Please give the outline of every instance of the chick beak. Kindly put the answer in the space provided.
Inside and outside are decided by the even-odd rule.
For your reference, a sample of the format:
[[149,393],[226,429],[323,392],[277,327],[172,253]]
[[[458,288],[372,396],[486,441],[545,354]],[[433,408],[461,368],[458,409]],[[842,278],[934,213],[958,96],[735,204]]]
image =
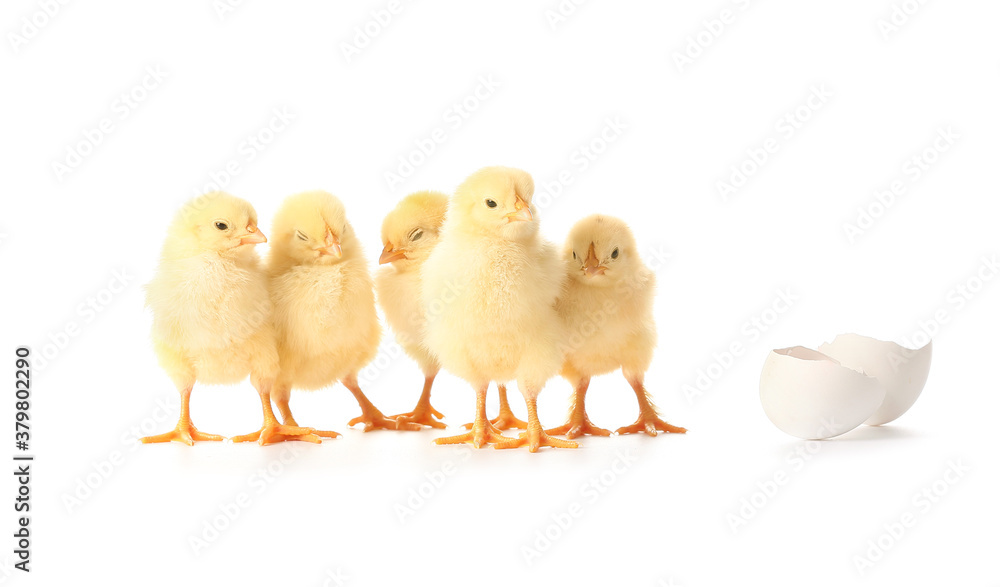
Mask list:
[[325,246],[315,249],[322,255],[328,255],[338,259],[342,257],[342,249],[339,240],[334,237],[331,231],[328,230],[326,235]]
[[264,243],[268,242],[265,236],[255,225],[248,225],[247,228],[248,235],[240,239],[240,246],[250,244],[252,245]]
[[506,216],[509,222],[522,221],[532,221],[533,216],[526,202],[519,197],[516,197],[515,206],[515,211],[508,214]]
[[379,261],[380,265],[393,262],[400,259],[406,259],[405,255],[406,251],[405,249],[396,250],[391,242],[388,242],[384,247],[380,256]]
[[585,261],[583,268],[584,273],[589,276],[603,275],[607,269],[605,266],[601,265],[596,255],[595,247],[593,243],[591,243],[588,251],[588,255]]

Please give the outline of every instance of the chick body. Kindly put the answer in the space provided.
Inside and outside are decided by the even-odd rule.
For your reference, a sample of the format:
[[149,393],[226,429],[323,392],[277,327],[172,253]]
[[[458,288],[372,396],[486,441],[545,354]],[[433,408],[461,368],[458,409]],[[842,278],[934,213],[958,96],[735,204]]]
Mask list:
[[[477,390],[477,416],[471,433],[438,442],[471,442],[477,447],[488,441],[499,442],[502,448],[527,444],[532,451],[543,445],[576,446],[546,436],[538,423],[535,407],[536,397],[548,379],[556,374],[563,359],[560,349],[563,328],[554,305],[563,287],[564,275],[555,248],[541,239],[531,200],[534,188],[531,176],[521,170],[493,166],[476,172],[460,185],[451,201],[441,240],[423,267],[423,302],[428,321],[425,343],[445,368],[468,381]],[[485,419],[485,392],[490,381],[516,380],[529,408],[528,432],[522,440],[505,439]]]
[[642,431],[655,435],[656,431],[681,432],[686,430],[668,424],[658,418],[655,407],[644,385],[644,376],[652,362],[657,337],[653,311],[656,283],[655,274],[646,267],[639,255],[633,234],[623,220],[600,214],[581,219],[571,230],[563,250],[564,269],[569,278],[565,291],[555,305],[569,332],[565,342],[566,356],[560,373],[575,386],[575,392],[568,424],[548,432],[555,434],[566,434],[571,438],[585,434],[608,436],[610,431],[594,426],[587,417],[584,405],[586,392],[592,377],[619,369],[635,391],[640,407],[640,417],[636,424],[618,429],[621,434]]
[[[366,397],[357,382],[357,373],[376,356],[382,332],[376,311],[373,282],[361,244],[347,218],[343,203],[328,192],[312,191],[288,197],[275,217],[268,266],[280,367],[273,395],[286,425],[297,425],[289,407],[291,389],[316,390],[339,381],[352,392],[362,409],[362,415],[348,424],[364,423],[366,430],[377,428],[397,429],[397,422],[382,415]],[[315,431],[318,436],[334,437],[340,434],[330,431]]]
[[188,408],[189,397],[195,383],[218,384],[238,383],[249,375],[259,393],[268,393],[279,365],[270,319],[271,307],[266,276],[252,245],[267,241],[257,228],[257,213],[247,201],[217,191],[188,202],[174,218],[168,230],[157,272],[146,288],[146,303],[153,313],[152,335],[154,350],[160,364],[175,383],[182,397],[182,411],[177,427],[170,433],[143,438],[143,442],[162,442],[172,440],[192,444],[194,440],[222,440],[221,436],[201,433],[191,424]]

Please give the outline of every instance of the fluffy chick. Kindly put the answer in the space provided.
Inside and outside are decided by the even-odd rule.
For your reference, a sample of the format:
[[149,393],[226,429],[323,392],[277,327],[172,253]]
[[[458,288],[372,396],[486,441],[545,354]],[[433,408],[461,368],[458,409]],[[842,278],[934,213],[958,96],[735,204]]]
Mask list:
[[[221,192],[206,194],[187,203],[175,217],[168,230],[157,272],[146,288],[146,303],[153,313],[152,339],[159,363],[175,383],[182,400],[180,417],[174,431],[141,439],[145,444],[176,440],[190,445],[197,440],[223,440],[221,436],[199,432],[192,423],[189,412],[189,400],[195,382],[210,384],[229,384],[239,382],[248,376],[265,404],[278,368],[278,360],[270,319],[271,308],[266,277],[254,248],[255,244],[267,242],[257,227],[257,214],[248,202]],[[281,428],[280,433],[292,435],[309,433],[308,428]]]
[[448,198],[444,193],[424,191],[406,196],[383,220],[381,235],[384,247],[379,260],[380,268],[374,277],[377,298],[400,346],[418,365],[425,376],[423,390],[413,411],[392,417],[398,422],[410,422],[437,428],[445,428],[445,424],[439,421],[444,416],[430,405],[430,395],[433,382],[440,369],[438,359],[421,344],[425,319],[420,299],[420,268],[436,244],[447,209]]
[[[411,422],[436,428],[446,428],[445,424],[437,419],[445,417],[430,405],[431,388],[440,368],[440,362],[422,343],[425,320],[420,294],[420,269],[438,241],[448,206],[448,196],[440,192],[424,191],[408,195],[384,218],[381,237],[384,246],[379,261],[381,267],[374,278],[378,300],[384,311],[387,321],[395,333],[396,339],[405,352],[417,362],[425,377],[423,390],[413,411],[392,416],[398,422]],[[525,423],[514,417],[507,400],[505,385],[499,384],[501,410],[500,415],[491,422],[501,430],[511,427],[525,427]]]
[[[291,389],[315,390],[339,381],[353,393],[362,410],[362,415],[349,421],[349,425],[363,423],[366,431],[374,428],[397,429],[396,422],[384,416],[368,399],[358,385],[356,373],[376,356],[382,330],[376,313],[372,279],[360,242],[347,219],[343,204],[331,194],[321,191],[312,191],[291,196],[285,200],[274,219],[268,269],[280,367],[273,395],[285,424],[297,425],[289,407]],[[337,437],[338,433],[330,431],[315,431],[318,436]]]
[[[496,442],[498,449],[526,445],[533,453],[541,446],[576,447],[576,443],[551,438],[541,428],[536,411],[537,395],[549,378],[557,373],[563,359],[559,349],[563,328],[554,306],[563,286],[564,274],[556,249],[541,239],[532,200],[534,185],[531,176],[522,170],[503,167],[488,167],[475,172],[459,186],[449,206],[440,241],[424,264],[422,297],[427,319],[424,343],[438,358],[443,367],[468,381],[477,392],[477,413],[471,431],[465,434],[435,441],[441,444],[469,442],[478,448],[487,442]],[[528,406],[528,430],[518,439],[505,438],[486,418],[485,403],[489,381],[509,381],[515,378]]]
[[606,436],[611,433],[590,423],[585,410],[585,395],[592,377],[619,369],[636,393],[640,414],[635,424],[617,429],[618,434],[642,432],[655,436],[658,431],[684,433],[686,429],[673,426],[660,419],[644,384],[644,375],[651,363],[656,340],[653,306],[655,291],[655,275],[645,265],[639,255],[632,232],[623,220],[603,215],[593,215],[579,221],[571,230],[564,247],[563,258],[570,278],[566,290],[557,303],[557,310],[567,326],[566,356],[561,373],[575,388],[568,424],[547,432],[573,438],[586,434]]

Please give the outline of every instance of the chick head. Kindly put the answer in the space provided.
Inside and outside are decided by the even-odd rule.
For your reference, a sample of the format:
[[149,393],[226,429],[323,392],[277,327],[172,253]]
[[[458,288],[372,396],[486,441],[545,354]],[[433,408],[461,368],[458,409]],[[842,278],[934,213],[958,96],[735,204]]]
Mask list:
[[573,278],[589,285],[608,286],[630,278],[644,266],[638,255],[635,239],[630,229],[625,222],[617,218],[599,214],[595,214],[578,221],[570,231],[563,253]]
[[533,179],[527,172],[513,168],[496,166],[483,168],[470,175],[456,190],[449,213],[454,215],[456,226],[485,235],[498,236],[511,240],[523,240],[533,237],[538,232],[537,212],[532,203],[534,188]]
[[399,269],[403,270],[418,266],[426,259],[438,241],[440,228],[444,221],[448,205],[448,197],[443,193],[431,191],[421,191],[409,195],[400,201],[397,205],[383,220],[381,235],[384,247],[379,260],[379,264],[392,263]]
[[272,231],[272,249],[275,254],[281,255],[297,264],[334,264],[357,254],[352,226],[347,222],[345,209],[341,201],[331,194],[321,191],[310,191],[287,197],[275,216]]
[[223,192],[212,192],[194,199],[187,203],[177,215],[171,228],[171,235],[181,242],[175,243],[192,252],[215,252],[226,255],[238,255],[251,251],[254,244],[267,242],[266,236],[257,228],[257,213],[249,202]]

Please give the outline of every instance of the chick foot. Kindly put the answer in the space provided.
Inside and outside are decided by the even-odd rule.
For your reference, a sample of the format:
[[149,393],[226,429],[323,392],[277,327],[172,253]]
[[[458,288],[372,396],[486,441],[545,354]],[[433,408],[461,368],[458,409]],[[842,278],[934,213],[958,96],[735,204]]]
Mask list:
[[518,448],[524,446],[528,446],[529,452],[537,452],[540,447],[567,448],[578,448],[578,443],[553,437],[547,434],[542,428],[540,424],[533,425],[529,422],[527,431],[520,433],[518,439],[511,439],[505,442],[497,443],[495,448],[502,449]]
[[471,424],[469,432],[454,436],[435,439],[435,444],[454,444],[467,443],[472,444],[476,449],[491,443],[500,443],[514,440],[502,435],[486,416],[486,411],[485,407],[487,386],[477,390],[477,408],[475,421]]
[[175,441],[191,446],[197,441],[224,441],[224,436],[200,432],[193,424],[190,417],[190,397],[192,390],[193,380],[191,384],[179,390],[181,398],[181,410],[177,425],[173,431],[161,434],[141,438],[140,442],[145,444]]
[[[282,420],[285,426],[298,427],[299,425],[291,413],[288,401],[287,399],[283,400],[277,400],[276,402],[282,414]],[[311,436],[327,438],[336,438],[341,436],[341,434],[335,431],[328,431],[311,429]],[[315,442],[314,440],[310,439],[309,442]]]
[[487,444],[508,442],[516,440],[503,436],[501,433],[490,421],[483,418],[483,420],[478,420],[470,425],[471,431],[459,435],[435,439],[435,444],[454,444],[467,443],[472,444],[474,448],[481,448]]
[[430,390],[435,376],[426,377],[423,391],[418,402],[413,411],[392,416],[390,418],[401,424],[417,424],[421,426],[428,426],[434,428],[442,429],[446,428],[446,424],[439,421],[445,417],[442,413],[432,407],[430,403]]
[[362,415],[350,420],[348,425],[364,424],[364,431],[368,432],[375,429],[396,430],[421,430],[422,428],[419,424],[404,422],[398,422],[394,419],[385,417],[370,401],[359,387],[354,376],[345,378],[342,382],[354,396],[362,411]]
[[620,435],[639,433],[644,432],[649,435],[655,437],[658,431],[673,433],[685,433],[688,431],[684,428],[671,425],[654,414],[642,414],[634,424],[617,429],[616,433]]
[[[500,431],[512,429],[527,429],[528,423],[517,418],[513,413],[509,405],[506,392],[506,387],[503,385],[498,385],[499,396],[500,400],[500,410],[498,416],[489,422]],[[473,423],[468,423],[463,426],[469,430],[473,427]]]
[[610,436],[611,430],[601,428],[596,426],[584,415],[582,419],[572,418],[567,424],[545,431],[546,434],[555,435],[565,435],[567,439],[572,439],[586,435],[599,436]]
[[238,436],[231,438],[234,443],[257,441],[262,446],[279,442],[294,440],[309,442],[318,444],[322,442],[319,434],[311,428],[283,425],[275,422],[266,425],[256,432]]
[[564,435],[570,440],[584,435],[603,436],[610,436],[611,431],[596,426],[590,421],[585,410],[585,396],[591,379],[588,377],[583,379],[578,383],[570,412],[569,421],[565,425],[545,431],[547,434]]
[[349,421],[349,426],[353,426],[357,424],[364,424],[364,431],[367,432],[377,429],[394,430],[409,430],[413,431],[423,429],[420,424],[405,422],[399,422],[389,417],[384,416],[379,410],[375,409],[371,412],[365,412],[360,416],[354,418]]
[[179,422],[177,426],[173,431],[157,435],[144,437],[139,440],[144,444],[153,443],[160,443],[174,441],[180,442],[189,446],[193,445],[195,441],[220,441],[224,440],[224,436],[204,433],[196,429],[194,425],[189,421],[185,422]]
[[425,406],[418,405],[413,411],[388,417],[395,420],[399,424],[416,424],[422,426],[428,426],[433,428],[444,429],[447,425],[439,420],[445,416],[428,404]]
[[501,449],[517,448],[528,445],[529,452],[537,452],[540,447],[544,446],[556,448],[578,448],[578,443],[549,436],[543,429],[538,419],[536,409],[536,399],[526,400],[528,406],[529,418],[526,432],[521,433],[517,439],[512,439],[497,444],[494,448]]

